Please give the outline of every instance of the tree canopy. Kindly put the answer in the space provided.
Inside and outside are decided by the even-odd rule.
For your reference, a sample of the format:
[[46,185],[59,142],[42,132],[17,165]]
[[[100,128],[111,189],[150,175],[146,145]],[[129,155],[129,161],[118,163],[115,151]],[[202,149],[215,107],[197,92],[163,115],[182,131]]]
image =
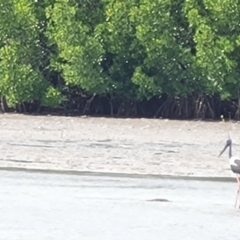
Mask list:
[[93,101],[94,113],[150,116],[145,112],[151,111],[151,116],[164,117],[186,118],[201,117],[218,117],[226,111],[232,113],[234,118],[240,114],[240,23],[240,1],[226,0],[107,0],[9,0],[0,2],[0,95],[10,109],[20,109],[26,111],[26,107],[33,106],[40,108],[77,110],[85,114],[86,104],[89,108]]

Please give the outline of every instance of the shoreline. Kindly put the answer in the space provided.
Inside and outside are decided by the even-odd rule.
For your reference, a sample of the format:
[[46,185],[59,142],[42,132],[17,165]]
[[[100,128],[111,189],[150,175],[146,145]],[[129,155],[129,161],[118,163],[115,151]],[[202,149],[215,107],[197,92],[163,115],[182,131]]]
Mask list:
[[129,178],[137,178],[142,179],[140,178],[149,179],[162,179],[177,180],[198,181],[202,181],[223,182],[235,182],[235,178],[233,177],[220,177],[214,176],[216,177],[204,176],[198,176],[170,175],[144,174],[132,173],[104,172],[84,171],[72,170],[50,169],[40,169],[30,168],[10,167],[0,167],[0,171],[15,172],[24,172],[29,173],[48,174],[66,175],[81,176],[96,177]]

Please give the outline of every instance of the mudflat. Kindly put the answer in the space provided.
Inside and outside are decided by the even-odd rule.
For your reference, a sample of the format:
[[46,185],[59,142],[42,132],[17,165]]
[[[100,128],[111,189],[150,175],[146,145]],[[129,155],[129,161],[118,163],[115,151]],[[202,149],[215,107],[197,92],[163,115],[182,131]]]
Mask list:
[[148,174],[183,176],[226,177],[235,177],[229,168],[228,153],[224,153],[219,159],[218,155],[224,146],[229,132],[233,142],[233,155],[240,155],[240,123],[234,122],[177,121],[173,120],[149,119],[127,119],[105,118],[81,117],[35,116],[31,116],[16,114],[0,114],[0,168],[8,167],[32,169],[67,170],[102,172],[115,173]]

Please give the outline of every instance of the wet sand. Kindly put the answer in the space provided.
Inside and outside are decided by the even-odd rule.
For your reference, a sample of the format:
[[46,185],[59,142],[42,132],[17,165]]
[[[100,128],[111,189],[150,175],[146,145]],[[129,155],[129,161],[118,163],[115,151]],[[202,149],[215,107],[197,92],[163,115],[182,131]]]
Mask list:
[[36,116],[27,116],[16,114],[1,114],[0,119],[0,168],[12,168],[72,171],[138,174],[211,177],[234,177],[229,168],[227,152],[221,158],[217,158],[224,145],[229,131],[234,143],[233,153],[237,155],[240,151],[240,127],[239,123],[164,120],[156,119],[120,119],[76,117]]

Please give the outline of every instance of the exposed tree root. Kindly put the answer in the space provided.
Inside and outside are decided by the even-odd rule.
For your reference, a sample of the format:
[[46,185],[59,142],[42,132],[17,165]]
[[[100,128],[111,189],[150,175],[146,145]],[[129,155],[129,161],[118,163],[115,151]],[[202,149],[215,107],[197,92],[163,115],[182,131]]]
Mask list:
[[16,109],[9,109],[5,98],[1,97],[1,112],[14,111],[22,113],[36,113],[41,114],[42,112],[57,113],[63,111],[63,114],[71,115],[101,115],[115,117],[145,117],[177,119],[221,119],[221,114],[226,119],[233,119],[240,120],[240,95],[236,101],[221,101],[219,96],[194,95],[186,97],[171,97],[167,96],[152,98],[152,99],[139,102],[134,101],[130,99],[125,99],[110,95],[106,96],[92,95],[86,95],[78,91],[74,90],[67,93],[66,96],[70,99],[60,108],[56,110],[48,108],[48,109],[40,107],[40,102],[24,104],[19,104]]

